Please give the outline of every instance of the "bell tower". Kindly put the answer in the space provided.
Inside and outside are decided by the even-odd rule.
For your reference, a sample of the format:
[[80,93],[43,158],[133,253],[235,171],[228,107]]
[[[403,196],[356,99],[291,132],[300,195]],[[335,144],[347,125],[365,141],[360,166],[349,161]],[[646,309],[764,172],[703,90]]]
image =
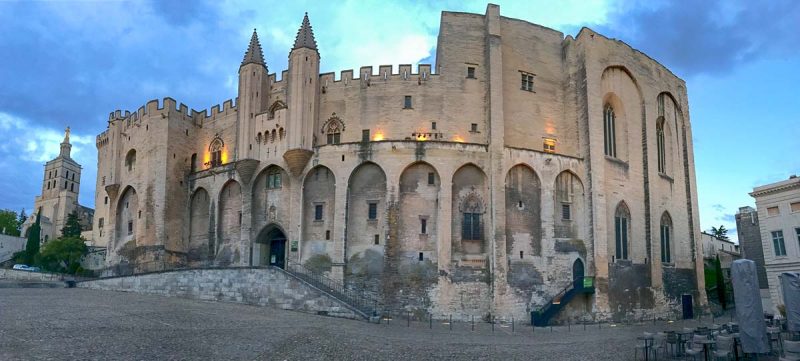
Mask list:
[[288,95],[287,150],[283,156],[289,166],[291,172],[296,175],[301,173],[312,154],[315,123],[318,116],[319,102],[319,74],[320,58],[313,32],[307,13],[306,13],[297,34],[294,46],[289,55],[288,68]]
[[255,119],[256,115],[266,110],[269,95],[268,72],[256,30],[254,29],[249,45],[239,70],[238,109],[238,116],[239,120],[236,147],[237,159],[255,158],[255,154],[252,148],[252,144],[255,140]]

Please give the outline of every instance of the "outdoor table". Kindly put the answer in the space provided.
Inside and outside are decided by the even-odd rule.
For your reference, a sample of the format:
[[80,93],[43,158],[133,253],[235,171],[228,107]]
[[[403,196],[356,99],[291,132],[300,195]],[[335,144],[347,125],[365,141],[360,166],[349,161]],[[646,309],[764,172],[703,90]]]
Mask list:
[[653,342],[654,338],[652,337],[639,336],[638,338],[637,336],[637,340],[642,340],[644,343],[644,345],[645,361],[649,361],[649,352]]
[[703,345],[704,353],[704,359],[707,361],[708,361],[708,355],[710,347],[710,345],[712,345],[716,343],[715,341],[711,340],[702,340],[698,342]]

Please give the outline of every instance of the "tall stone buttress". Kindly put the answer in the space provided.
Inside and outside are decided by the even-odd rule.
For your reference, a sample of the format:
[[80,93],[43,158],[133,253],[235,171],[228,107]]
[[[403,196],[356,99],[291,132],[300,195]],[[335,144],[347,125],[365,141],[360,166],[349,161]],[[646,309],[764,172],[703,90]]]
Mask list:
[[283,156],[293,174],[297,175],[301,173],[313,153],[315,120],[318,116],[319,92],[319,68],[320,58],[314,36],[307,13],[306,13],[296,38],[294,46],[289,55],[288,68],[288,95],[287,150]]

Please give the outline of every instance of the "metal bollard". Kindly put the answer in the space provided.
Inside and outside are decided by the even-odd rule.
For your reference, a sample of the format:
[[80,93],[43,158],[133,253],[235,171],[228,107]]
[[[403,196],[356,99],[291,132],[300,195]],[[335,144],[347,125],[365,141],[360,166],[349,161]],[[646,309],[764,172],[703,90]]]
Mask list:
[[568,320],[568,332],[571,332],[571,322],[572,321]]
[[432,329],[432,314],[429,314],[429,329]]
[[492,326],[492,331],[494,334],[495,328],[495,320],[493,316],[490,317],[490,322]]
[[515,333],[515,320],[513,316],[512,317],[512,333]]
[[410,327],[410,323],[411,315],[410,311],[408,312],[407,313],[407,327]]
[[450,314],[449,317],[449,330],[452,331],[452,314]]
[[471,318],[471,331],[474,331],[475,330],[475,326],[474,315],[472,315]]

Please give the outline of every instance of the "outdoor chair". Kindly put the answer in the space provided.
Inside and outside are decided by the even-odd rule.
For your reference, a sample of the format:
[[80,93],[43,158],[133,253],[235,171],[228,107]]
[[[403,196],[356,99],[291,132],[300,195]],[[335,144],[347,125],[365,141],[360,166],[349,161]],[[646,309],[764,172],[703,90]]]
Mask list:
[[713,354],[715,360],[726,360],[726,361],[730,359],[732,355],[733,343],[733,339],[729,337],[722,336],[718,336],[716,340],[716,349]]
[[[653,348],[653,343],[649,344],[652,346],[647,346],[647,341],[636,340],[642,343],[637,343],[635,347],[635,351],[634,360],[638,360],[638,354],[641,349],[643,355],[647,355]],[[648,342],[654,342],[654,337],[653,333],[643,332],[642,338],[648,338],[651,340]]]
[[667,334],[661,332],[657,332],[653,337],[654,339],[652,344],[652,348],[655,360],[657,360],[659,353],[666,355],[667,353]]
[[686,358],[692,357],[690,359],[696,360],[698,356],[704,357],[704,345],[700,342],[707,339],[707,337],[702,335],[694,335],[691,342],[689,347],[686,348],[685,353]]
[[672,331],[666,332],[666,339],[665,341],[668,348],[669,352],[673,357],[678,355],[679,348],[683,349],[684,345],[679,345],[679,339],[677,334]]
[[784,346],[783,350],[784,352],[784,356],[780,358],[780,361],[800,361],[800,341],[784,341]]

